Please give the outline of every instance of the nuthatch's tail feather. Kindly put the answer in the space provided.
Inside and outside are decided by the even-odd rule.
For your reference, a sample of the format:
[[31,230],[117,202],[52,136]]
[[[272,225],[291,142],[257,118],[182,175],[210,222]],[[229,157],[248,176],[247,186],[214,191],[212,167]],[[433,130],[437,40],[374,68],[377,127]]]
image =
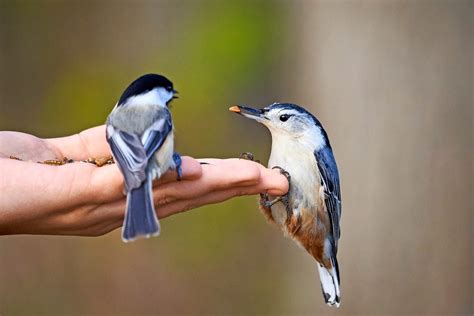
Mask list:
[[130,191],[127,196],[127,203],[124,224],[122,231],[122,238],[124,242],[132,241],[138,238],[143,237],[147,238],[151,236],[159,235],[160,231],[160,226],[154,208],[152,196],[152,187],[151,178],[139,187]]
[[333,306],[339,307],[340,303],[340,285],[339,278],[338,263],[336,257],[331,258],[332,268],[328,269],[318,263],[318,267],[320,276],[321,286],[323,294],[326,304]]

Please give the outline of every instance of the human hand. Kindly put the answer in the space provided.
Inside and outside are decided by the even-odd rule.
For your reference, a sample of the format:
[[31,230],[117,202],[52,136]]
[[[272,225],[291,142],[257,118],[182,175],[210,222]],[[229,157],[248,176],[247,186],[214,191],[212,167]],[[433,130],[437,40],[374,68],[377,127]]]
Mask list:
[[[43,234],[96,236],[105,234],[121,226],[123,221],[126,199],[123,193],[123,178],[116,165],[108,165],[101,167],[85,163],[71,163],[59,167],[35,163],[36,161],[67,158],[75,160],[84,160],[90,157],[104,157],[110,155],[110,149],[106,141],[104,126],[98,126],[72,136],[52,139],[40,139],[28,134],[13,132],[0,132],[0,172],[2,176],[0,183],[0,210],[0,234]],[[217,203],[236,196],[267,192],[273,195],[281,195],[287,193],[288,187],[287,179],[274,170],[270,170],[254,162],[236,159],[205,159],[197,160],[190,157],[183,157],[183,177],[181,181],[176,181],[176,173],[172,170],[154,183],[154,199],[158,217],[162,218],[207,204]],[[25,161],[8,159],[10,155],[21,158]],[[209,163],[201,165],[200,161]]]

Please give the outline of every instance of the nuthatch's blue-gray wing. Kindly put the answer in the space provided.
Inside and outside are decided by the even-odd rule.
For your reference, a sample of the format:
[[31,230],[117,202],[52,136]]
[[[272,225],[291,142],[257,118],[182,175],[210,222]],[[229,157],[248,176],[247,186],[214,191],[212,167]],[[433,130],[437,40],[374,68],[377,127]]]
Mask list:
[[325,147],[314,152],[315,157],[317,161],[318,167],[321,175],[321,179],[325,195],[326,195],[325,200],[326,208],[329,214],[332,228],[332,238],[334,242],[334,252],[337,253],[337,247],[340,236],[340,228],[339,223],[341,215],[341,199],[339,175],[338,170],[333,153],[330,147]]
[[127,192],[139,187],[146,180],[147,155],[138,135],[127,133],[114,128],[110,124],[107,128],[107,138],[111,148],[114,157],[124,177],[125,183],[125,188]]

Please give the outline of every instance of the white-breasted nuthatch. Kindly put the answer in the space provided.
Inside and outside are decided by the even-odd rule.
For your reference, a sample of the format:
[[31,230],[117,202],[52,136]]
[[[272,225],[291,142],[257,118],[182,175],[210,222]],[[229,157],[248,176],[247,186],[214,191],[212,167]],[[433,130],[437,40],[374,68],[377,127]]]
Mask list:
[[160,225],[155,211],[152,193],[152,181],[160,177],[170,169],[176,169],[178,173],[178,180],[181,176],[181,158],[174,150],[174,142],[172,118],[168,108],[168,103],[176,97],[172,82],[163,76],[155,74],[148,74],[140,77],[129,85],[108,117],[106,125],[106,136],[111,148],[114,159],[123,175],[125,182],[125,191],[127,195],[126,209],[122,233],[123,242],[132,241],[140,237],[147,237],[159,235]]
[[337,258],[338,242],[340,235],[341,199],[338,169],[327,134],[319,121],[310,113],[298,105],[285,103],[275,103],[262,109],[256,109],[244,106],[232,106],[230,110],[263,124],[270,130],[272,137],[272,144],[268,167],[281,169],[282,173],[287,176],[290,186],[288,194],[282,197],[275,197],[270,201],[268,195],[262,193],[260,204],[263,212],[269,221],[276,223],[284,232],[316,259],[319,272],[322,290],[325,301],[328,305],[339,307],[340,303],[340,278]]

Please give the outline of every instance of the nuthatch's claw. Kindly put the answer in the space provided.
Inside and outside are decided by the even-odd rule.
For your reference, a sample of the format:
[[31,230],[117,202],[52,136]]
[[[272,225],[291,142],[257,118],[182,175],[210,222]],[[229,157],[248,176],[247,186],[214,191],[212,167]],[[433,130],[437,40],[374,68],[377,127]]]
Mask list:
[[250,161],[254,161],[254,157],[253,153],[249,152],[245,152],[240,154],[239,159],[250,160]]
[[286,170],[281,167],[277,166],[273,166],[275,167],[272,167],[272,169],[279,169],[281,174],[286,177],[289,184],[291,184],[291,175]]
[[268,204],[269,202],[268,194],[266,193],[260,193],[260,202],[261,206],[266,207],[264,208],[269,208]]
[[271,201],[268,200],[268,196],[264,197],[266,198],[261,199],[261,203],[263,207],[269,208],[271,207],[278,202],[282,202],[285,203],[286,207],[288,205],[287,200],[284,196],[281,196],[276,198]]
[[259,163],[261,162],[259,160],[255,160],[254,154],[250,152],[245,152],[243,153],[239,156],[239,159],[241,159],[253,161]]
[[281,167],[277,166],[275,166],[271,168],[274,169],[279,169],[281,174],[286,177],[289,187],[288,193],[278,198],[273,201],[275,201],[278,199],[283,203],[286,207],[288,218],[290,218],[291,217],[293,212],[292,211],[290,207],[289,199],[289,195],[291,184],[291,175],[286,170]]
[[173,156],[173,162],[174,160],[176,170],[178,175],[177,180],[180,181],[182,177],[182,161],[181,157],[178,153],[174,153]]

